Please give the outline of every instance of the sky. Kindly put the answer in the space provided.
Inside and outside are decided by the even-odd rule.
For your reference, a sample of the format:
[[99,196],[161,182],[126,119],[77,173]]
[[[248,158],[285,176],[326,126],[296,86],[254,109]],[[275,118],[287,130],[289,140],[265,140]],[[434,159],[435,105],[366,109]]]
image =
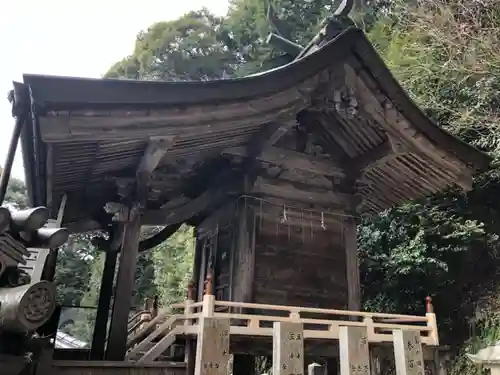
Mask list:
[[[189,11],[206,7],[219,16],[227,12],[228,0],[96,0],[78,1],[56,0],[16,0],[1,2],[0,11],[0,165],[4,164],[14,122],[7,98],[8,91],[12,88],[12,81],[21,81],[24,73],[61,75],[100,78],[111,65],[132,52],[137,33],[155,22],[175,19]],[[19,145],[12,173],[14,177],[24,179],[24,173]]]

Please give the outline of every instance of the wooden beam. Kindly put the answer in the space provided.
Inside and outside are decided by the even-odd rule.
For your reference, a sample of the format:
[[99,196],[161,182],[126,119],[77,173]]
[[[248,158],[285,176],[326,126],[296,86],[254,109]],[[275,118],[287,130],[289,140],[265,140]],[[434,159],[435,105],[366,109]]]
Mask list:
[[148,210],[143,213],[142,221],[144,225],[157,226],[167,226],[188,220],[205,210],[213,203],[217,201],[226,194],[223,190],[214,191],[209,189],[196,198],[179,207],[173,208],[162,208],[155,210]]
[[335,192],[318,187],[311,186],[304,183],[275,179],[271,179],[259,177],[254,187],[253,192],[262,194],[267,196],[278,197],[286,197],[297,201],[308,202],[311,204],[318,204],[328,206],[336,207],[336,208],[348,206],[352,200],[352,196],[348,194]]
[[136,266],[138,257],[138,249],[140,237],[141,221],[141,217],[136,206],[130,209],[129,221],[124,227],[124,232],[121,247],[121,252],[119,264],[119,268],[116,283],[114,301],[108,340],[106,359],[109,360],[123,361],[125,356],[128,332],[128,324],[129,314],[131,307],[131,297],[134,286]]
[[[261,154],[255,157],[260,161],[265,162],[289,169],[293,169],[302,170],[322,175],[325,175],[335,177],[344,177],[345,173],[340,166],[326,159],[312,156],[289,150],[273,147],[268,147],[263,149]],[[248,150],[244,147],[233,147],[223,151],[224,154],[246,157],[248,156]]]
[[143,225],[153,225],[151,226],[162,225],[167,226],[186,221],[202,212],[208,208],[219,205],[224,198],[231,194],[237,194],[241,193],[244,186],[243,176],[240,171],[225,170],[215,177],[207,190],[197,197],[184,204],[172,207],[165,207],[155,210],[145,211],[142,216],[142,221]]

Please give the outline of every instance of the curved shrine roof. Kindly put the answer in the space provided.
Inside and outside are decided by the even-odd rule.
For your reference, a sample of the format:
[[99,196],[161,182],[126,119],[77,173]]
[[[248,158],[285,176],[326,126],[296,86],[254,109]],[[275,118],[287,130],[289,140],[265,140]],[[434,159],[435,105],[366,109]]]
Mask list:
[[[410,99],[392,75],[363,33],[351,27],[316,51],[282,67],[244,78],[202,82],[159,82],[24,75],[24,87],[29,86],[37,118],[23,132],[22,141],[29,192],[33,205],[49,205],[55,216],[63,194],[68,196],[64,221],[66,225],[102,221],[102,207],[108,202],[115,200],[123,187],[136,179],[138,167],[149,144],[160,140],[165,147],[149,185],[148,206],[158,209],[166,202],[188,202],[198,198],[217,182],[212,178],[222,170],[236,170],[249,167],[244,161],[251,158],[259,161],[259,173],[251,193],[293,198],[311,205],[327,206],[350,193],[363,196],[363,203],[358,207],[359,213],[371,214],[411,199],[435,192],[455,184],[467,189],[475,172],[488,169],[490,158],[446,132],[430,120]],[[352,189],[346,193],[345,180],[350,180]],[[214,209],[215,205],[205,205],[205,210]],[[193,217],[201,213],[188,210]]]

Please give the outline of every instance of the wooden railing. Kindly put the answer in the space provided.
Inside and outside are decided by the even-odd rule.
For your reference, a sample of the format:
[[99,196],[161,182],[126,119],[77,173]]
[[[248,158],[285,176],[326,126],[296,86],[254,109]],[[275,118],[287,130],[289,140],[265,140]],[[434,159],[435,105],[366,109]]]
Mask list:
[[[272,337],[274,323],[296,323],[301,325],[304,339],[339,340],[342,327],[361,327],[365,329],[367,342],[393,342],[393,331],[409,331],[419,335],[422,344],[433,346],[439,345],[439,341],[435,315],[432,309],[431,299],[427,299],[427,312],[425,316],[405,315],[329,309],[223,301],[216,300],[211,288],[211,280],[209,276],[203,301],[197,303],[192,300],[193,292],[189,292],[188,299],[183,303],[171,305],[173,311],[182,309],[182,311],[169,315],[164,311],[129,338],[127,359],[143,363],[154,361],[159,356],[173,343],[178,335],[195,336],[199,334],[202,318],[217,318],[229,320],[229,335],[256,337]],[[218,312],[222,306],[228,312]]]

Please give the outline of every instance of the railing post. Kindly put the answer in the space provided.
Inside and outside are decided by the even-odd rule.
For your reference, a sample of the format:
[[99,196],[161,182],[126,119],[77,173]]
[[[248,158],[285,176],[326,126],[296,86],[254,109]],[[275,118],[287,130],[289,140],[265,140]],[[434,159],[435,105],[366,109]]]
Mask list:
[[304,370],[304,352],[303,329],[303,325],[300,323],[288,322],[274,322],[273,329],[273,375],[285,375],[302,374]]
[[229,364],[229,346],[230,324],[229,319],[206,317],[200,318],[200,327],[197,345],[195,365],[195,375],[227,375]]
[[370,362],[368,342],[368,335],[366,327],[342,326],[339,333],[340,357],[340,375],[370,375]]
[[368,316],[366,317],[364,317],[363,322],[365,324],[367,331],[367,335],[368,341],[373,341],[375,337],[375,330],[373,324],[373,318]]
[[139,325],[133,332],[129,332],[129,335],[136,332],[138,327],[138,331],[142,329],[151,321],[152,317],[151,309],[150,304],[151,306],[151,300],[147,297],[144,302],[144,309],[143,307],[144,312],[139,317],[140,324]]
[[423,356],[420,333],[419,331],[399,330],[393,330],[394,353],[395,357],[396,373],[398,375],[424,375],[424,367]]
[[[187,316],[191,314],[193,312],[191,306],[194,302],[194,284],[192,281],[188,283],[187,295],[187,299],[185,300],[184,315]],[[191,320],[186,318],[184,323],[185,325],[189,325],[191,324]]]
[[151,314],[154,319],[158,314],[159,304],[159,297],[156,295],[155,294],[153,301],[151,310]]
[[432,299],[430,296],[426,297],[426,309],[427,327],[430,328],[429,334],[429,338],[433,345],[439,345],[439,338],[437,325],[436,316],[434,312],[434,308],[432,303]]
[[214,316],[215,302],[215,297],[213,293],[213,279],[212,272],[210,269],[207,273],[205,284],[205,291],[203,300],[202,315],[205,317],[210,317]]

